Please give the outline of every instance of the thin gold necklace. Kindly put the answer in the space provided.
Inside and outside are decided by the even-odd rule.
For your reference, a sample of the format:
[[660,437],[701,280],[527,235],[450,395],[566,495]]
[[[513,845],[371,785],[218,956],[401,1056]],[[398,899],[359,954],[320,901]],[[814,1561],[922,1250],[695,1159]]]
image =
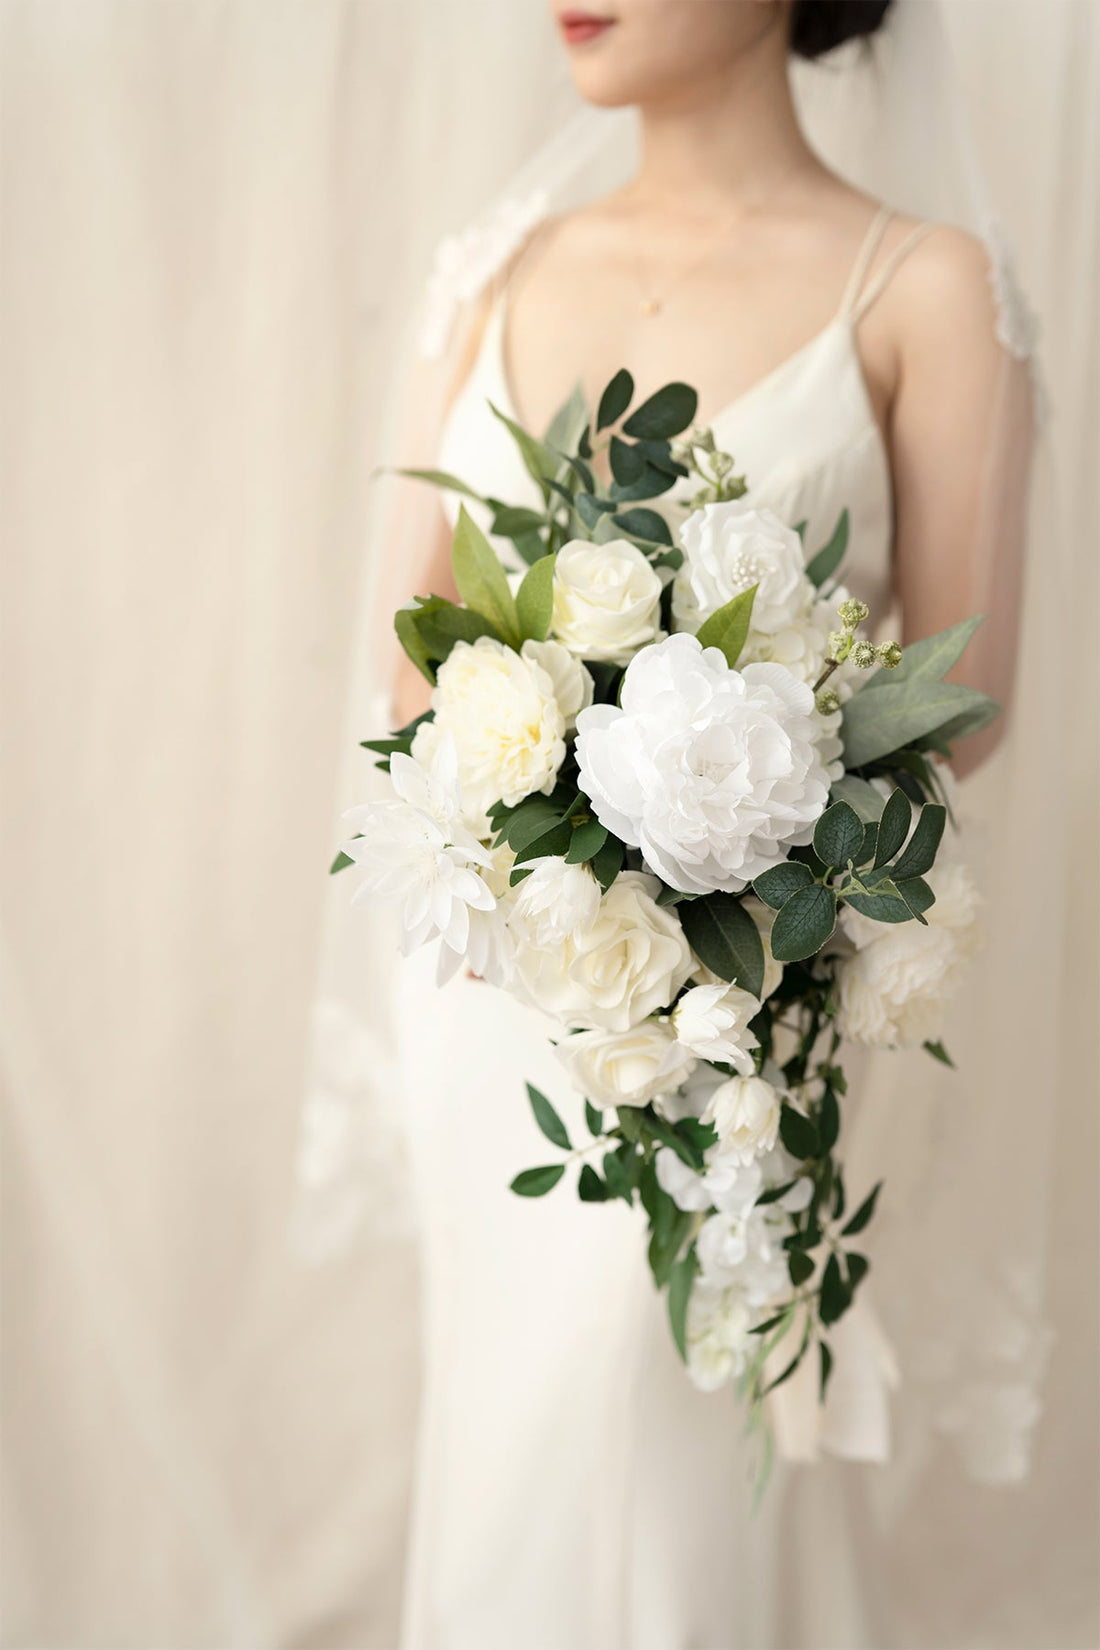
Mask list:
[[671,296],[706,264],[742,216],[742,210],[739,206],[736,212],[722,222],[717,232],[705,245],[702,253],[688,263],[663,290],[655,290],[652,281],[648,279],[645,259],[640,250],[636,250],[633,272],[640,296],[640,313],[643,318],[654,319],[660,315]]

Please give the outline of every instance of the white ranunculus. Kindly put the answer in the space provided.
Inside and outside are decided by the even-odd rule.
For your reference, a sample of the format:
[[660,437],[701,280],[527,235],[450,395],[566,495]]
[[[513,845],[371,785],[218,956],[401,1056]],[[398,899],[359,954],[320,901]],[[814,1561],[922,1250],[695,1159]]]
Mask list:
[[749,1074],[755,1069],[752,1053],[759,1041],[748,1028],[749,1022],[759,1010],[760,1002],[745,990],[723,982],[694,986],[680,998],[673,1012],[672,1023],[679,1042],[693,1054],[710,1062],[732,1065],[739,1071]]
[[589,660],[625,664],[639,649],[653,642],[660,633],[661,580],[642,551],[624,539],[598,543],[577,540],[563,544],[555,562],[551,632],[571,653]]
[[686,1322],[687,1372],[694,1385],[700,1390],[708,1392],[717,1390],[741,1374],[756,1343],[750,1332],[754,1316],[737,1291],[711,1288],[697,1281],[689,1299]]
[[435,721],[421,725],[413,741],[413,756],[428,755],[442,735],[450,735],[455,744],[464,808],[477,829],[491,806],[500,799],[512,806],[534,792],[550,793],[565,755],[565,720],[550,673],[532,658],[525,658],[491,637],[481,637],[474,643],[457,642],[447,660],[440,664],[431,700]]
[[728,1080],[713,1093],[702,1120],[713,1124],[717,1131],[719,1144],[722,1149],[736,1155],[741,1163],[747,1166],[774,1146],[777,1138],[781,1100],[778,1091],[760,1076],[739,1076]]
[[600,1109],[631,1105],[642,1106],[677,1087],[685,1080],[694,1064],[693,1057],[678,1045],[666,1020],[649,1019],[625,1032],[590,1030],[565,1038],[557,1047],[558,1056],[565,1065],[576,1088]]
[[624,1031],[668,1007],[686,981],[695,963],[675,911],[655,904],[661,886],[655,878],[638,872],[621,872],[602,899],[595,922],[556,945],[540,946],[519,936],[517,956],[518,977],[530,1002],[574,1027]]
[[588,866],[583,864],[569,865],[562,857],[552,856],[537,862],[534,869],[513,892],[514,917],[537,947],[551,947],[561,943],[577,932],[590,928],[599,914],[601,898],[600,887]]
[[575,728],[577,714],[593,702],[594,686],[592,676],[582,663],[560,643],[551,640],[540,642],[529,640],[524,642],[521,651],[523,657],[532,660],[546,671],[552,681],[556,697],[564,718],[567,732]]
[[678,535],[685,557],[673,583],[673,614],[677,629],[696,632],[703,621],[735,597],[757,584],[751,621],[753,632],[775,633],[792,624],[807,608],[815,591],[805,575],[801,538],[774,515],[744,499],[707,504],[687,517]]
[[845,903],[841,908],[840,927],[857,948],[838,969],[838,1030],[858,1043],[874,1047],[914,1047],[940,1036],[944,1014],[954,992],[962,966],[980,949],[980,895],[968,870],[958,863],[933,867],[927,879],[937,898],[926,914],[927,926],[914,921],[886,925],[860,915]]
[[630,663],[623,680],[620,705],[595,705],[580,714],[576,750],[581,784],[601,822],[624,842],[639,848],[648,864],[670,885],[685,892],[740,891],[755,877],[784,858],[789,847],[810,842],[814,824],[827,805],[830,781],[819,752],[813,691],[776,664],[756,664],[732,671],[718,648],[703,649],[695,637],[678,633],[646,649]]

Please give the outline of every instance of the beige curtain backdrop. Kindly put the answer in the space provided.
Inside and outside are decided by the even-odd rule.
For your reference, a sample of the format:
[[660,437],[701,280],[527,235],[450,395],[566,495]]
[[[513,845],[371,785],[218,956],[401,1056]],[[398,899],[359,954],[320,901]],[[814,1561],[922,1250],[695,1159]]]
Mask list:
[[[311,1268],[294,1253],[290,1235],[306,1024],[316,960],[370,468],[395,337],[431,243],[491,194],[569,103],[538,0],[0,0],[0,447],[3,559],[0,617],[0,1081],[4,1088],[2,1548],[5,1646],[17,1650],[393,1650],[416,1394],[415,1263],[408,1238],[374,1236],[341,1259]],[[914,1546],[886,1579],[912,1650],[1094,1650],[1097,1640],[1095,932],[1098,332],[1100,276],[1100,28],[1093,0],[950,0],[950,20],[985,162],[1044,321],[1056,447],[1078,575],[1064,643],[1080,663],[1070,865],[1037,869],[1071,878],[1081,925],[1065,969],[1069,1082],[1062,1103],[1050,1276],[1056,1345],[1032,1483],[1020,1493],[938,1484]],[[1006,1022],[1018,1036],[1027,1004],[1007,1003]]]

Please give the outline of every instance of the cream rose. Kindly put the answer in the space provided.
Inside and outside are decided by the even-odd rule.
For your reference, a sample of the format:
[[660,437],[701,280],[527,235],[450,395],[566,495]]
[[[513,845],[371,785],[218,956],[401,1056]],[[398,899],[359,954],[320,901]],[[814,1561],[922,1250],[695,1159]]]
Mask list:
[[927,879],[937,898],[926,913],[927,926],[913,921],[885,926],[842,905],[839,925],[857,949],[838,968],[838,1029],[854,1041],[872,1047],[913,1047],[939,1037],[945,1012],[963,966],[980,948],[979,893],[969,872],[960,863],[934,867]]
[[694,1058],[678,1044],[667,1021],[650,1019],[625,1032],[591,1030],[566,1038],[556,1049],[576,1088],[599,1108],[615,1108],[625,1105],[641,1106],[681,1086],[694,1064]]
[[710,1097],[702,1121],[713,1124],[717,1131],[719,1149],[734,1156],[743,1166],[747,1166],[774,1147],[777,1138],[780,1113],[780,1095],[772,1085],[758,1076],[737,1076],[722,1084]]
[[736,596],[757,585],[752,614],[752,632],[777,633],[803,615],[815,593],[805,574],[801,538],[771,512],[744,499],[709,504],[689,515],[678,535],[685,557],[673,583],[673,615],[677,629],[696,632],[703,621]]
[[661,580],[643,553],[625,540],[613,540],[602,544],[571,540],[560,549],[555,563],[551,633],[574,655],[596,661],[605,661],[623,665],[642,647],[654,641],[660,633]]
[[594,923],[558,944],[545,947],[520,938],[517,955],[518,980],[532,1003],[572,1026],[623,1032],[669,1006],[690,974],[695,963],[675,912],[658,906],[654,900],[661,888],[657,879],[639,872],[621,872],[603,897]]
[[490,807],[499,799],[512,806],[534,792],[550,793],[565,755],[565,720],[550,673],[532,657],[523,657],[493,638],[481,637],[474,643],[457,642],[447,660],[440,665],[431,701],[435,720],[420,727],[413,742],[413,755],[419,760],[428,760],[440,737],[450,733],[456,748],[464,814],[482,822]]
[[710,1062],[732,1065],[748,1075],[754,1068],[752,1052],[758,1045],[755,1035],[748,1030],[748,1024],[760,1009],[759,1001],[741,988],[720,982],[695,986],[682,996],[673,1011],[672,1024],[679,1042],[693,1054]]

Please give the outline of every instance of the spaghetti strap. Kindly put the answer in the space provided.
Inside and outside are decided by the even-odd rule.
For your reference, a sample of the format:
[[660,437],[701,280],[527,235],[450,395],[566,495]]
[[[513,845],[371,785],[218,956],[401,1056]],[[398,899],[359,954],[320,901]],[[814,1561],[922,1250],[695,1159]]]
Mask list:
[[880,205],[866,233],[850,272],[838,310],[840,316],[848,315],[854,307],[871,265],[880,245],[887,226],[894,214],[891,208],[885,205]]
[[931,222],[923,222],[916,227],[888,257],[880,270],[858,298],[851,311],[852,321],[857,323],[883,292],[897,269],[914,248],[924,239],[934,226]]

